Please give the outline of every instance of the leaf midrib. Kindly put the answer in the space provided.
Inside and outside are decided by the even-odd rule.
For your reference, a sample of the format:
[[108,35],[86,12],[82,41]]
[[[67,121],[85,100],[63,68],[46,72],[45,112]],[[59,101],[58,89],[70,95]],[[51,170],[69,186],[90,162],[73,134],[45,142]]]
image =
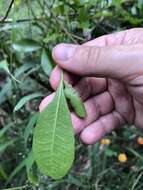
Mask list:
[[[52,137],[51,150],[51,163],[53,163],[53,154],[54,146],[55,142],[54,144],[55,140],[55,134],[57,122],[57,120],[59,109],[61,95],[62,89],[60,84],[60,91],[58,95],[58,97],[56,109],[56,113],[53,126],[53,133]],[[53,172],[53,164],[49,164],[52,166],[51,169],[52,167],[51,172]]]

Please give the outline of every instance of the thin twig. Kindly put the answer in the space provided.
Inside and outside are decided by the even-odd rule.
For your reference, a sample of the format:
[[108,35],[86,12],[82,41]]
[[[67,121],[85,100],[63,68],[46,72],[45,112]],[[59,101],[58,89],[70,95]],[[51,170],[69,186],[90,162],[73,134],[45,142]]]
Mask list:
[[[16,23],[19,23],[33,21],[41,21],[45,18],[30,18],[32,19],[26,18],[28,19],[22,19],[16,20]],[[11,24],[12,22],[12,20],[10,19],[5,20],[3,23],[0,23],[1,24]]]
[[75,43],[78,44],[77,40],[75,39],[74,38],[71,34],[67,29],[67,28],[64,27],[63,23],[61,23],[61,22],[51,9],[50,10],[47,2],[45,2],[47,7],[49,10],[51,14],[57,23],[59,24],[61,31],[62,31],[66,32],[64,33],[68,35],[67,36]]
[[[37,17],[34,11],[33,10],[32,6],[29,6],[31,12],[33,17],[35,17],[33,18],[37,21]],[[42,26],[38,23],[40,22],[36,22],[36,25],[43,31],[44,30],[43,26]]]
[[8,16],[14,2],[14,0],[12,0],[7,10],[5,15],[0,21],[0,22],[4,22],[5,20]]
[[55,0],[53,0],[53,1],[50,6],[49,8],[51,9],[53,6],[55,2]]
[[143,172],[139,174],[132,186],[131,190],[135,190],[136,187],[139,181],[143,174]]
[[74,43],[78,44],[78,42],[73,38],[71,34],[63,25],[53,13],[53,15],[56,21],[59,25],[61,29],[61,30],[65,32],[65,35],[66,33],[68,37],[69,35],[69,37]]

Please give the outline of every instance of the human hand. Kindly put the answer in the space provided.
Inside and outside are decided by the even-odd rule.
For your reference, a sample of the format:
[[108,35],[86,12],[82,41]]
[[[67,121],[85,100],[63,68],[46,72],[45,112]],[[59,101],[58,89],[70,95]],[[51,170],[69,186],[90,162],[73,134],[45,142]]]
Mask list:
[[[75,132],[80,134],[80,137],[83,142],[89,144],[93,144],[115,128],[125,124],[133,124],[138,127],[143,128],[143,28],[136,28],[103,36],[102,36],[82,45],[64,44],[60,44],[55,47],[53,51],[53,57],[57,65],[53,71],[50,80],[52,87],[56,90],[60,80],[61,68],[65,70],[65,80],[72,84],[79,93],[84,102],[87,114],[86,119],[80,119],[73,113],[71,113],[72,121],[75,131]],[[50,102],[54,95],[54,93],[43,100],[40,105],[40,111]]]

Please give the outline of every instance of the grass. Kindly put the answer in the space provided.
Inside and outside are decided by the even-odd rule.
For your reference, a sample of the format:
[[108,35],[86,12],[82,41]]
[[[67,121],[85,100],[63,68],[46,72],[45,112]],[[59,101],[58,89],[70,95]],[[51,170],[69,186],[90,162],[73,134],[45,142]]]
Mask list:
[[[11,46],[14,41],[19,39],[28,38],[36,39],[48,53],[49,59],[51,55],[50,53],[53,46],[58,43],[63,41],[75,43],[82,43],[88,40],[107,33],[133,27],[140,27],[143,23],[142,15],[143,9],[143,4],[141,0],[133,1],[124,1],[119,0],[105,1],[94,0],[78,1],[57,0],[50,4],[51,8],[46,5],[41,7],[42,0],[38,4],[39,0],[29,2],[25,0],[14,10],[14,6],[7,19],[8,23],[1,23],[1,28],[5,27],[0,32],[0,60],[7,59],[11,73],[22,83],[18,84],[8,76],[4,72],[0,73],[0,190],[8,189],[45,190],[143,190],[143,146],[137,143],[137,136],[143,136],[143,132],[133,126],[125,126],[115,131],[107,137],[112,142],[108,145],[102,145],[99,141],[97,144],[88,146],[81,143],[77,136],[76,147],[76,157],[72,168],[67,176],[61,180],[55,181],[45,176],[42,176],[34,167],[34,174],[37,174],[39,178],[39,183],[36,187],[28,181],[25,165],[23,163],[31,149],[32,131],[28,130],[27,147],[24,138],[25,131],[34,126],[32,122],[35,117],[40,102],[42,98],[39,97],[28,102],[19,110],[14,114],[13,110],[18,101],[23,97],[38,91],[46,95],[53,92],[49,84],[49,76],[45,74],[40,64],[41,58],[41,50],[26,54],[20,53],[16,53]],[[3,17],[10,2],[10,1],[0,1],[0,12]],[[128,160],[124,163],[119,162],[118,157],[119,153],[126,153]],[[6,183],[14,170],[15,171],[9,183]],[[19,23],[15,24],[16,20],[21,20]],[[25,22],[20,19],[29,19]],[[52,14],[56,15],[56,19]]]

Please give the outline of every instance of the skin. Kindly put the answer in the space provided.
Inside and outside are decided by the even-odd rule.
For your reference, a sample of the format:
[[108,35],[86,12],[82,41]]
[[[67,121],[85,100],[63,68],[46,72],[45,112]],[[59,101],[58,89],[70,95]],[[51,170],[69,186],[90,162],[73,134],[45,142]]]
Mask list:
[[[51,85],[55,91],[56,90],[60,80],[61,68],[65,70],[65,80],[71,83],[81,96],[86,108],[87,116],[85,119],[80,119],[73,113],[71,113],[72,121],[75,133],[79,134],[82,141],[87,144],[93,144],[99,140],[108,133],[117,128],[126,124],[133,124],[137,127],[143,128],[143,55],[143,28],[134,28],[132,29],[123,31],[107,35],[102,36],[82,45],[66,44],[58,44],[53,50],[53,58],[57,65],[53,71],[50,79]],[[40,105],[40,112],[52,99],[55,93],[45,98]]]

